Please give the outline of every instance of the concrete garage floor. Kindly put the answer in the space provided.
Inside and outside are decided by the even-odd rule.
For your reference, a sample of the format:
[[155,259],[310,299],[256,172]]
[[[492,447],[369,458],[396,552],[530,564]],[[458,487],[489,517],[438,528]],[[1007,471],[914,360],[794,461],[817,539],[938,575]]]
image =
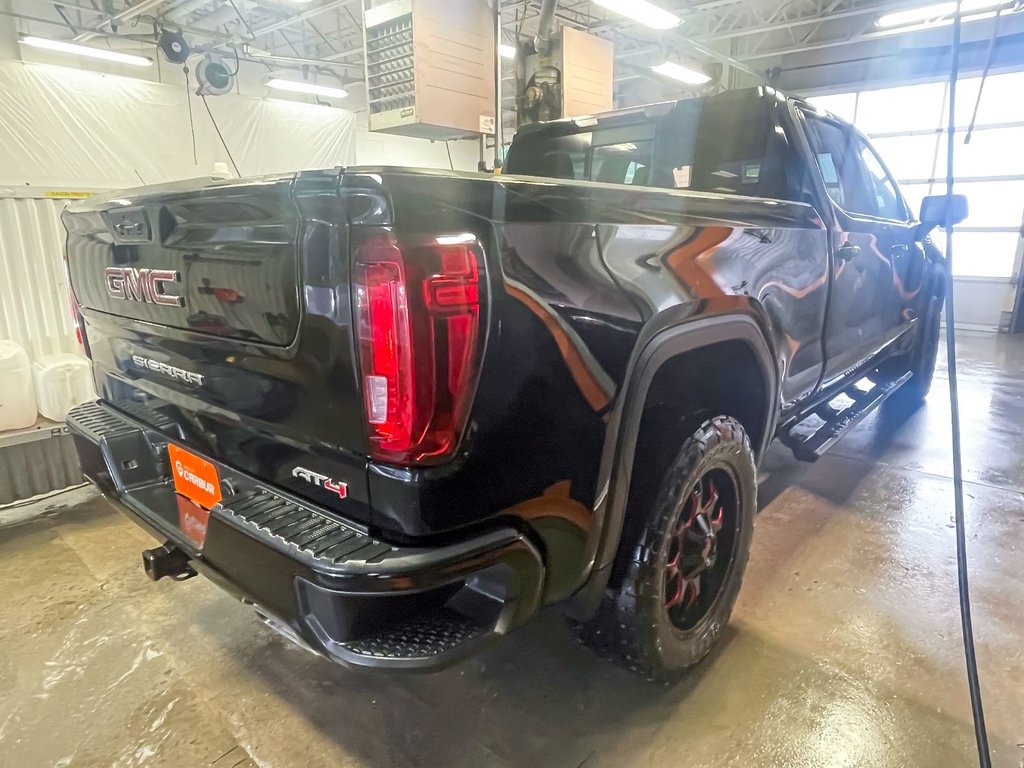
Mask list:
[[[655,687],[599,660],[574,642],[555,611],[470,662],[434,676],[391,677],[346,671],[292,647],[206,581],[148,583],[138,563],[140,550],[153,544],[146,535],[95,498],[44,518],[0,529],[0,765],[7,766],[320,766],[692,766],[962,766],[975,759],[957,613],[945,377],[940,374],[927,407],[900,420],[871,417],[814,466],[798,464],[779,446],[767,461],[753,555],[731,628],[719,650],[675,688]],[[1019,544],[1024,528],[1024,433],[1024,342],[967,333],[960,340],[967,506],[976,626],[989,725],[997,766],[1024,766],[1024,591]]]

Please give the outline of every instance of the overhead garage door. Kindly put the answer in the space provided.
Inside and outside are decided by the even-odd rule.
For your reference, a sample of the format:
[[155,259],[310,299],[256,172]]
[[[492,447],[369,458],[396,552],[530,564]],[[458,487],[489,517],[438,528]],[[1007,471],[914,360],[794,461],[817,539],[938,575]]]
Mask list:
[[[1003,312],[1012,310],[1020,264],[1020,232],[1024,215],[1024,114],[1024,72],[990,76],[985,81],[970,144],[963,144],[978,98],[981,77],[958,81],[956,110],[957,140],[955,163],[956,191],[969,196],[970,217],[956,229],[954,261],[958,322],[970,327],[996,328]],[[899,182],[913,210],[918,210],[923,196],[941,193],[945,190],[948,89],[947,83],[924,83],[907,86],[827,95],[810,99],[816,104],[850,120],[870,136]],[[938,231],[935,236],[942,246],[944,234]]]

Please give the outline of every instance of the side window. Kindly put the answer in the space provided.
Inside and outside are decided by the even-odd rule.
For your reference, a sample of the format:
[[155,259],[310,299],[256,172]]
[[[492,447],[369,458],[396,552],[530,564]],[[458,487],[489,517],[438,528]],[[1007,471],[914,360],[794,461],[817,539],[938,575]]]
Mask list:
[[806,118],[810,140],[826,190],[835,204],[847,212],[876,216],[882,215],[876,193],[867,169],[862,162],[856,137],[838,123],[808,114]]
[[860,157],[873,190],[877,206],[877,215],[884,218],[900,221],[905,221],[909,218],[895,182],[885,168],[873,148],[858,137],[857,142],[860,148]]

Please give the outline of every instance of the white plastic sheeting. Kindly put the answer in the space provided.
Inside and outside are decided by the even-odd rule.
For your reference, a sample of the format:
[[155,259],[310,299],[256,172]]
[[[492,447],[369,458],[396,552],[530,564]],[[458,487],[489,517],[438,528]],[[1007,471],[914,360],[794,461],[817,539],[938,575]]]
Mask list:
[[[230,162],[202,100],[181,85],[164,84],[67,68],[0,61],[0,145],[4,161],[0,162],[0,184],[117,189],[208,175],[216,162]],[[355,115],[348,111],[297,102],[231,94],[206,99],[242,176],[248,176],[350,164],[354,159]],[[189,109],[191,103],[196,149],[194,158]]]
[[[71,321],[63,258],[65,236],[59,217],[67,201],[5,196],[3,187],[71,188],[85,190],[116,189],[209,175],[216,162],[230,162],[202,100],[183,87],[73,69],[0,61],[0,296],[0,337],[19,341],[33,359],[45,354],[80,351]],[[295,102],[230,94],[208,99],[209,107],[242,175],[258,175],[348,164],[354,159],[355,115],[347,111]],[[188,103],[192,106],[195,135],[194,155]]]
[[12,339],[23,346],[32,360],[42,355],[64,352],[80,352],[71,318],[69,297],[63,260],[65,234],[59,216],[68,201],[48,199],[0,198],[0,339]]

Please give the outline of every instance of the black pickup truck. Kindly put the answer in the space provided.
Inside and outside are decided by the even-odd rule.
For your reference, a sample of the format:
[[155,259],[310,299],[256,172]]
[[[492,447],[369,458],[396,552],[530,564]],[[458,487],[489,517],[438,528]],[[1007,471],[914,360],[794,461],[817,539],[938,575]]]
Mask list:
[[946,266],[927,233],[956,219],[963,201],[928,198],[918,221],[868,140],[844,121],[766,87],[526,127],[513,140],[503,176],[364,166],[226,182],[191,182],[139,189],[79,203],[64,214],[70,283],[101,400],[77,408],[68,419],[86,476],[164,544],[142,554],[150,578],[208,576],[293,640],[345,665],[386,669],[436,669],[527,623],[545,605],[560,603],[584,639],[648,677],[668,677],[705,657],[729,618],[747,562],[755,515],[757,464],[774,437],[789,443],[798,458],[813,460],[888,395],[908,406],[926,396],[935,363]]

